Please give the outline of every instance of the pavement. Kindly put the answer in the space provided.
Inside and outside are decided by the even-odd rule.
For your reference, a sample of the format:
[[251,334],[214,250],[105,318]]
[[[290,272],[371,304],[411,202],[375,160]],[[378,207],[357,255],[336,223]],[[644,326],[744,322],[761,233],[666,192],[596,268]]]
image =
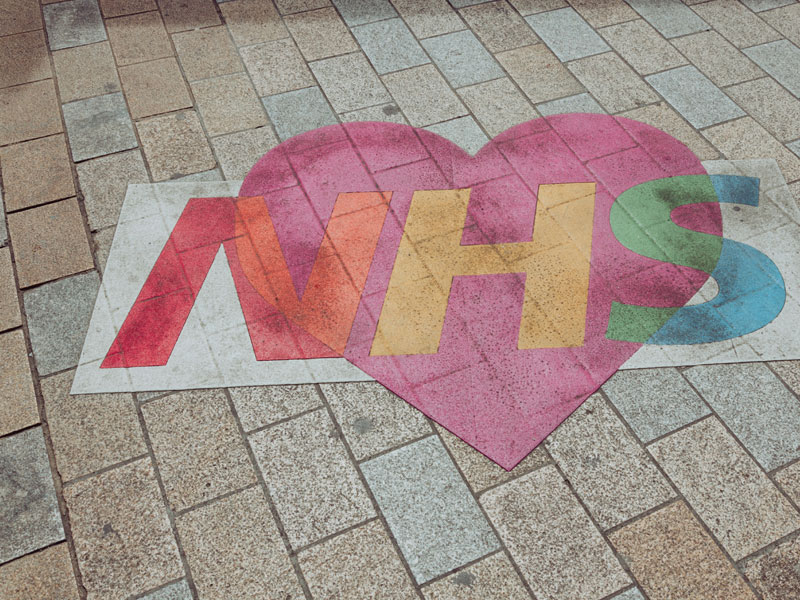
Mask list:
[[[646,0],[450,0],[64,0],[0,0],[0,255],[0,599],[366,598],[591,600],[800,599],[800,373],[798,240],[800,181],[800,4],[787,0],[650,1]],[[337,375],[342,364],[305,375],[239,369],[241,345],[227,351],[230,370],[211,374],[192,345],[177,341],[174,361],[137,379],[115,379],[99,365],[126,316],[97,308],[116,299],[128,311],[171,231],[147,221],[154,206],[174,225],[190,197],[232,197],[260,157],[289,138],[333,124],[375,121],[404,124],[442,136],[473,155],[520,123],[564,113],[592,113],[584,123],[644,122],[689,147],[693,167],[721,176],[758,177],[758,206],[722,206],[722,233],[770,257],[785,280],[786,307],[770,325],[714,343],[646,344],[622,366],[509,472],[368,376]],[[222,293],[197,294],[198,320],[206,328],[229,303]],[[609,189],[613,173],[643,168],[631,152],[597,180]],[[660,160],[649,127],[630,134],[656,161]],[[206,289],[236,291],[215,265]],[[581,157],[581,135],[569,147]],[[717,293],[702,287],[700,303]],[[244,321],[236,335],[249,339]]]

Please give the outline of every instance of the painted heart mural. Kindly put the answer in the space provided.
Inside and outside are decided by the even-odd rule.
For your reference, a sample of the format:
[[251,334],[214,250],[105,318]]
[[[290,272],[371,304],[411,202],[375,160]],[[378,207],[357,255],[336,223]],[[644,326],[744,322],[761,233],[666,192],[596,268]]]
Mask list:
[[[102,362],[102,369],[153,368],[168,362],[216,256],[224,248],[255,358],[262,361],[343,357],[507,470],[517,464],[645,343],[700,343],[726,339],[758,329],[781,311],[785,295],[780,272],[764,254],[723,238],[719,201],[757,202],[757,180],[707,175],[697,156],[671,136],[640,122],[605,115],[571,114],[538,119],[506,130],[472,157],[449,141],[425,130],[390,123],[354,123],[327,127],[289,139],[265,155],[249,172],[237,197],[195,198],[187,203]],[[711,277],[720,285],[716,301],[687,304]],[[751,317],[745,322],[736,315],[744,310]]]

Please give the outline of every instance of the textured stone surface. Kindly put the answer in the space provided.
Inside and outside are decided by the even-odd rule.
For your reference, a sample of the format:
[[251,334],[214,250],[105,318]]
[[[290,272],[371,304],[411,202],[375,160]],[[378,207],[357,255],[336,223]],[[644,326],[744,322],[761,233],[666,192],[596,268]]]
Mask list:
[[173,55],[172,46],[159,12],[155,11],[131,15],[108,20],[106,24],[109,38],[116,62],[120,66],[168,57]]
[[502,552],[498,552],[456,572],[423,588],[423,594],[427,600],[477,600],[481,598],[501,598],[509,600],[528,600],[530,596],[507,556]]
[[606,596],[630,584],[629,579],[609,547],[554,467],[545,466],[533,472],[484,493],[481,502],[523,575],[537,596],[562,600],[587,600]]
[[734,560],[738,560],[775,541],[800,527],[800,515],[778,491],[772,483],[715,418],[708,418],[650,445],[650,451],[684,496]]
[[755,118],[780,141],[790,141],[800,137],[800,101],[773,79],[767,77],[760,79],[739,84],[726,89],[726,93],[741,107],[749,114]]
[[24,335],[20,330],[0,334],[0,363],[4,366],[0,377],[0,435],[5,435],[33,425],[39,422],[39,415],[29,365]]
[[458,91],[461,98],[490,136],[494,136],[517,124],[530,120],[538,116],[536,111],[525,97],[507,77],[463,88]]
[[10,248],[0,248],[0,331],[4,331],[21,325],[21,314],[19,308],[19,302],[17,294],[17,289],[11,257]]
[[255,473],[223,392],[215,390],[183,391],[145,404],[142,411],[157,464],[161,473],[167,497],[173,510],[182,510],[202,502],[255,483]]
[[269,126],[255,129],[233,133],[213,138],[211,142],[225,177],[230,180],[242,180],[259,158],[279,143],[279,141]]
[[374,516],[372,504],[354,466],[349,460],[345,449],[327,413],[321,409],[253,434],[249,440],[292,547],[296,549]]
[[719,152],[699,134],[676,112],[665,103],[661,102],[655,104],[621,113],[622,116],[643,122],[653,126],[671,135],[683,143],[703,161],[719,157]]
[[460,147],[468,153],[474,156],[489,141],[487,137],[473,118],[469,116],[464,116],[427,127],[425,128],[451,141]]
[[542,116],[546,116],[574,112],[580,112],[605,114],[605,110],[587,93],[583,93],[543,103],[537,105],[537,110]]
[[331,408],[356,459],[361,460],[378,453],[403,444],[411,440],[430,433],[431,428],[423,414],[377,382],[362,382],[360,383],[330,384],[320,385],[323,393],[329,401]]
[[800,592],[800,571],[797,567],[800,562],[800,537],[780,544],[764,554],[746,562],[743,568],[745,575],[765,600],[788,600],[797,597]]
[[325,94],[331,103],[335,111],[341,113],[392,101],[391,97],[364,55],[360,53],[353,53],[314,62],[310,65],[313,73]]
[[34,598],[41,599],[78,600],[79,594],[73,571],[68,548],[66,543],[60,543],[0,566],[0,595],[7,600],[26,600]]
[[43,435],[39,426],[0,439],[0,525],[0,564],[65,539]]
[[141,596],[139,600],[192,600],[192,593],[188,584],[185,579],[168,585],[148,594]]
[[639,438],[646,443],[709,414],[710,410],[707,406],[676,369],[671,368],[632,370],[619,371],[603,385],[603,389]]
[[55,50],[84,45],[105,40],[106,34],[99,8],[96,0],[69,0],[53,4],[48,4],[43,7],[43,13],[49,41],[50,49]]
[[499,65],[471,31],[461,31],[423,40],[422,45],[431,57],[435,64],[453,87],[458,88],[502,77],[504,74]]
[[263,106],[258,97],[249,78],[243,72],[196,82],[191,85],[197,107],[208,135],[215,136],[267,125],[267,119]]
[[715,411],[766,470],[771,470],[800,457],[800,404],[764,364],[740,364],[736,365],[712,365],[695,367],[686,371],[686,377],[705,398]]
[[46,79],[52,76],[45,39],[42,31],[33,31],[5,37],[0,37],[0,88]]
[[174,57],[169,57],[152,61],[125,66],[119,69],[119,73],[131,115],[135,119],[139,119],[157,114],[164,113],[191,107],[192,100],[177,61]]
[[310,11],[285,17],[284,22],[306,60],[311,61],[356,51],[358,47],[345,24],[339,17],[336,10],[332,8],[325,8],[314,11]]
[[536,43],[538,39],[529,26],[511,6],[504,0],[500,0],[467,7],[460,11],[463,18],[490,52],[499,52]]
[[557,10],[540,13],[527,17],[526,20],[537,34],[548,46],[563,63],[572,60],[606,52],[610,49],[600,36],[588,25],[573,8],[564,8]]
[[39,29],[43,26],[42,22],[41,11],[37,3],[30,0],[9,0],[3,5],[0,22],[0,35],[7,35]]
[[780,35],[738,1],[730,0],[715,0],[696,6],[694,10],[713,28],[739,48],[743,48],[779,39]]
[[362,471],[417,582],[422,583],[476,559],[498,548],[499,542],[438,438],[431,436],[362,464]]
[[676,37],[708,29],[707,24],[694,12],[678,0],[661,0],[655,3],[648,0],[630,0],[629,4],[656,29],[663,35],[668,38]]
[[71,367],[77,364],[86,331],[99,286],[99,279],[97,273],[93,271],[49,283],[26,292],[23,297],[24,306],[27,317],[31,343],[38,373],[42,376]]
[[56,134],[62,131],[62,127],[54,85],[52,80],[47,80],[1,89],[0,90],[0,110],[3,114],[3,118],[0,122],[0,145],[4,145],[44,136]]
[[215,8],[214,0],[194,0],[190,3],[179,0],[157,0],[168,32],[175,32],[212,26],[221,23]]
[[80,211],[76,199],[70,199],[8,215],[10,237],[14,245],[16,266],[20,287],[27,287],[93,268],[93,263]]
[[247,47],[241,50],[241,56],[257,90],[259,96],[266,96],[299,89],[314,85],[314,79],[297,48],[291,39],[283,39]]
[[113,93],[66,104],[62,107],[73,160],[80,161],[137,147],[137,142],[126,104],[122,93]]
[[106,40],[99,43],[67,49],[53,53],[53,60],[58,81],[61,101],[66,102],[119,91],[120,85],[110,45]]
[[301,133],[338,122],[330,106],[318,87],[312,87],[263,98],[263,103],[280,139],[285,140]]
[[424,38],[459,30],[465,28],[461,20],[446,0],[392,0],[393,5],[403,18],[408,26],[418,38]]
[[182,67],[187,79],[191,81],[235,73],[243,70],[243,65],[229,36],[225,27],[221,26],[183,32],[174,34],[172,38]]
[[315,408],[322,404],[322,400],[317,393],[315,387],[311,385],[294,385],[288,386],[235,387],[229,390],[243,428],[246,432],[269,425],[274,422],[288,418]]
[[82,162],[76,166],[79,184],[84,197],[84,205],[87,213],[90,230],[96,230],[115,225],[117,222],[128,185],[138,183],[148,183],[149,179],[140,150],[131,150]]
[[227,26],[236,44],[240,46],[275,40],[290,36],[272,2],[262,2],[258,0],[236,0],[231,2],[226,2],[219,5]]
[[389,600],[414,599],[418,597],[408,574],[381,522],[375,520],[332,538],[298,554],[299,563],[313,596],[317,598],[379,598]]
[[56,461],[62,480],[67,481],[143,454],[147,452],[142,435],[132,394],[70,395],[69,391],[72,383],[73,372],[68,371],[41,380],[41,387]]
[[389,0],[333,0],[333,3],[336,7],[344,20],[350,27],[397,16],[397,14]]
[[259,487],[254,487],[183,514],[176,519],[176,525],[199,595],[203,598],[225,600],[229,598],[263,598],[267,600],[298,600],[304,597],[263,492]]
[[793,361],[781,361],[768,363],[771,368],[796,395],[800,395],[800,360],[795,360]]
[[594,394],[545,440],[546,447],[571,484],[573,489],[600,526],[605,529],[613,527],[675,497],[672,488],[650,458],[600,395]]
[[156,10],[157,6],[155,0],[99,0],[101,11],[104,17],[108,18],[152,10]]
[[17,144],[0,149],[0,163],[2,171],[6,208],[9,212],[52,201],[74,196],[75,192],[70,161],[67,151],[65,136],[61,135],[38,139]]
[[615,113],[634,108],[657,101],[658,97],[646,83],[615,54],[611,53],[606,53],[577,60],[569,65],[570,70],[609,113]]
[[70,522],[83,583],[90,597],[120,599],[146,591],[183,576],[182,564],[154,473],[149,459],[143,459],[74,483],[64,488],[64,497],[70,512]]
[[680,53],[644,20],[635,20],[605,28],[600,32],[604,39],[639,73],[644,75],[684,65],[688,62]]
[[428,63],[429,59],[401,19],[390,19],[353,28],[353,33],[358,43],[380,75]]
[[716,597],[740,600],[755,600],[755,596],[740,575],[683,502],[678,501],[624,527],[610,534],[611,542],[624,559],[643,589],[652,600],[672,600],[676,598],[712,598]]
[[538,103],[582,92],[584,88],[574,77],[543,44],[539,44],[506,51],[497,55],[498,60],[512,78],[533,103]]
[[755,78],[763,74],[763,71],[744,54],[719,34],[715,31],[706,31],[672,40],[672,44],[685,56],[705,75],[714,83],[719,86],[726,86]]
[[189,110],[153,117],[137,123],[137,128],[142,144],[145,156],[154,181],[162,181],[212,169],[216,164],[197,115],[194,111]]
[[432,65],[424,65],[415,68],[389,74],[383,77],[383,81],[408,119],[410,124],[414,126],[423,126],[459,116],[465,115],[467,111],[456,95],[449,87],[444,79]]

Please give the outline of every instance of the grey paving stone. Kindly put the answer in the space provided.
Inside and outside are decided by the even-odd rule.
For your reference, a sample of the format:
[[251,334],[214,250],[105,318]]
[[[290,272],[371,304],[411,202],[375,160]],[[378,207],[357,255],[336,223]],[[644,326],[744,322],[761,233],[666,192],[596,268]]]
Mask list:
[[366,54],[379,74],[382,74],[428,63],[430,62],[424,51],[401,19],[396,18],[355,27],[352,31],[362,49]]
[[95,270],[42,285],[24,292],[23,301],[27,317],[31,343],[39,375],[43,376],[58,371],[77,365],[86,332],[99,287],[99,278]]
[[796,0],[741,0],[742,3],[753,11],[758,12],[789,5],[795,3]]
[[707,23],[688,7],[678,0],[628,0],[628,4],[632,6],[638,13],[667,38],[675,37],[710,29]]
[[537,111],[543,116],[566,113],[593,113],[604,114],[607,112],[587,93],[583,93],[567,97],[536,105]]
[[800,456],[800,403],[794,395],[790,393],[779,379],[762,363],[728,364],[700,366],[687,370],[684,374],[754,457],[767,470],[772,470]]
[[487,137],[472,117],[468,116],[464,116],[448,121],[426,127],[426,129],[435,133],[455,143],[471,155],[475,154],[489,141]]
[[140,597],[138,600],[192,600],[192,595],[188,583],[183,579],[174,583],[170,584],[155,591]]
[[685,118],[696,128],[702,128],[745,115],[745,113],[716,86],[693,66],[685,66],[648,76],[644,78]]
[[644,597],[638,588],[632,588],[613,597],[611,600],[645,600]]
[[431,436],[362,464],[362,471],[417,582],[421,584],[437,576],[481,557],[499,547],[499,542],[437,436]]
[[574,9],[570,8],[561,9],[528,16],[526,20],[537,34],[557,56],[563,62],[573,60],[609,51],[610,49],[600,36],[592,29]]
[[453,87],[457,88],[503,77],[504,73],[498,64],[471,31],[461,31],[426,39],[421,42],[433,60]]
[[[787,147],[799,157],[800,157],[800,140],[799,140],[786,144]],[[0,234],[0,246],[2,246],[2,237]]]
[[391,97],[364,55],[360,53],[354,53],[334,57],[314,62],[309,65],[316,78],[335,109],[339,113],[391,102]]
[[438,71],[433,65],[428,64],[394,73],[387,74],[382,78],[395,100],[411,124],[418,127],[440,122],[459,116],[466,115],[468,111]]
[[488,0],[449,0],[451,5],[457,8],[462,8],[479,4],[486,2]]
[[51,471],[41,427],[36,427],[0,439],[0,564],[64,539],[64,533],[52,478]]
[[769,74],[796,96],[800,96],[800,57],[800,49],[787,40],[780,40],[745,49],[744,52],[765,71]]
[[710,410],[676,369],[672,368],[617,371],[603,386],[603,390],[639,438],[646,443],[709,414]]
[[48,37],[50,49],[55,50],[88,44],[108,39],[98,5],[96,0],[67,0],[69,1],[52,4],[44,4],[43,11]]
[[[8,235],[6,222],[5,218],[0,218],[0,248],[5,247],[8,242]],[[0,189],[0,215],[5,215],[5,211],[3,199],[2,195],[2,191]]]
[[285,140],[301,133],[338,122],[334,113],[317,86],[283,93],[262,99],[266,110],[281,140]]
[[385,19],[396,17],[397,13],[393,7],[389,0],[333,0],[333,3],[336,7],[347,25],[351,27]]
[[69,142],[73,157],[76,162],[137,147],[137,143],[130,117],[122,93],[117,92],[110,94],[72,102],[62,106]]

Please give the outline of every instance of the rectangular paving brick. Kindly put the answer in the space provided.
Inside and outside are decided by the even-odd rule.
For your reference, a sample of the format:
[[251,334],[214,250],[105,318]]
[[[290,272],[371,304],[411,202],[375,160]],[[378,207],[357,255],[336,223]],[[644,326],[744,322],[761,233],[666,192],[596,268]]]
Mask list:
[[409,575],[404,566],[382,523],[376,519],[364,525],[335,537],[298,554],[299,563],[312,594],[317,598],[375,598],[387,596],[394,598],[418,598]]
[[61,50],[52,54],[62,103],[113,92],[120,91],[120,84],[113,56],[109,42],[103,42]]
[[800,360],[793,360],[791,361],[779,361],[767,363],[772,369],[787,386],[791,390],[796,394],[800,396]]
[[780,600],[789,599],[796,595],[800,587],[800,570],[796,567],[800,562],[800,538],[795,537],[771,549],[766,553],[747,561],[742,569],[748,579],[762,596],[764,600]]
[[772,470],[800,456],[800,403],[764,364],[738,364],[734,365],[711,365],[695,367],[686,371],[685,376],[698,390],[715,411],[766,470]]
[[138,122],[136,126],[141,140],[145,158],[149,166],[153,181],[162,181],[209,170],[216,166],[216,162],[211,151],[196,112],[189,110],[157,116]]
[[370,460],[362,465],[362,471],[417,582],[423,583],[450,570],[461,566],[499,548],[499,542],[438,437],[432,436]]
[[244,72],[197,81],[191,84],[192,92],[208,136],[215,136],[263,126],[269,124],[264,108],[248,76]]
[[292,547],[296,549],[352,526],[374,516],[373,506],[354,466],[349,459],[345,448],[325,410],[321,409],[253,434],[249,440]]
[[47,48],[43,31],[34,31],[4,37],[0,37],[0,88],[46,79],[52,76]]
[[243,66],[225,26],[220,26],[177,33],[172,36],[173,41],[182,67],[188,81],[221,76],[243,71]]
[[464,102],[490,136],[495,136],[509,128],[537,117],[537,112],[526,98],[508,78],[503,78],[462,88],[458,92]]
[[391,0],[394,6],[408,26],[414,33],[420,39],[464,29],[464,24],[446,0]]
[[42,138],[0,148],[0,163],[2,170],[6,208],[9,212],[76,195],[71,166],[64,134]]
[[609,113],[615,113],[637,107],[657,101],[658,97],[644,81],[614,53],[606,53],[578,60],[570,63],[569,69]]
[[236,0],[229,2],[225,2],[219,5],[227,27],[236,44],[242,46],[285,38],[289,36],[289,34],[272,2],[262,2],[258,0]]
[[115,394],[69,395],[74,373],[70,371],[42,379],[41,386],[55,458],[63,481],[67,481],[147,453],[132,394]]
[[29,333],[38,373],[42,376],[76,366],[81,350],[100,283],[96,272],[92,271],[49,283],[24,292],[23,302],[27,318]]
[[800,44],[800,19],[797,18],[800,16],[800,6],[796,3],[791,3],[784,7],[779,8],[761,13],[759,17],[765,21],[775,29],[784,35],[787,39],[795,44]]
[[389,0],[333,0],[333,3],[336,7],[347,25],[351,27],[385,19],[396,17],[397,13]]
[[62,128],[60,113],[53,80],[49,79],[41,81],[0,89],[0,108],[3,113],[3,119],[0,119],[0,145],[5,145],[54,134],[61,132]]
[[324,8],[315,11],[311,11],[288,16],[283,19],[285,23],[306,60],[310,61],[353,52],[358,50],[358,46],[350,34],[347,27],[334,8]]
[[744,5],[756,12],[760,12],[784,6],[790,4],[795,0],[741,0]]
[[192,600],[192,592],[185,578],[176,582],[160,588],[159,589],[138,598],[138,600]]
[[392,95],[408,119],[411,125],[419,127],[464,115],[468,112],[444,79],[432,65],[425,65],[419,67],[385,75],[382,79]]
[[[741,559],[800,527],[800,516],[758,466],[726,431],[719,421],[712,417],[674,433],[652,444],[649,450],[686,499],[735,561]],[[742,483],[747,481],[744,494]]]
[[23,331],[20,329],[0,334],[0,362],[3,366],[3,374],[0,380],[0,437],[16,431],[39,423],[39,416],[34,388],[28,360],[27,348]]
[[734,160],[762,158],[768,156],[775,159],[780,167],[786,180],[790,181],[800,178],[800,159],[777,140],[764,128],[749,116],[711,127],[703,131],[703,135],[729,159]]
[[480,4],[465,8],[460,11],[462,16],[467,22],[472,30],[491,53],[495,53],[537,43],[539,40],[529,26],[511,6],[504,0]]
[[484,493],[481,502],[522,573],[536,596],[556,600],[586,600],[602,598],[631,584],[630,580],[607,544],[554,466],[545,466],[533,472]]
[[606,114],[606,112],[589,93],[583,93],[543,103],[537,105],[536,110],[543,116],[547,116],[565,113],[578,112]]
[[168,57],[173,55],[173,50],[159,11],[154,11],[130,15],[106,20],[109,40],[117,63],[120,66]]
[[301,54],[291,39],[283,39],[247,47],[241,50],[241,55],[247,70],[250,74],[259,96],[267,96],[303,88],[314,85],[314,80]]
[[157,464],[163,480],[166,494],[173,510],[182,510],[218,496],[256,483],[255,472],[223,392],[216,390],[183,391],[145,404],[142,411]]
[[430,62],[424,51],[400,18],[368,24],[353,28],[353,33],[360,47],[365,53],[379,74],[383,74],[424,64]]
[[603,390],[639,438],[645,443],[710,414],[710,410],[676,369],[671,368],[640,370],[624,370],[616,372],[603,386]]
[[352,53],[315,62],[310,64],[311,69],[325,94],[332,104],[335,111],[341,113],[375,105],[381,103],[391,102],[391,97],[366,58],[362,53]]
[[686,59],[650,25],[641,18],[602,29],[600,32],[604,39],[639,73],[645,75],[687,64]]
[[43,7],[43,12],[51,50],[56,50],[98,42],[107,39],[105,29],[98,5],[96,0],[69,0],[53,4],[48,4]]
[[0,35],[7,35],[41,29],[42,25],[41,9],[37,2],[30,0],[7,0],[3,5],[0,22]]
[[21,314],[19,308],[19,303],[17,293],[17,286],[14,274],[14,269],[12,263],[10,249],[6,247],[0,249],[0,331],[4,331],[21,325]]
[[323,403],[314,386],[308,385],[278,386],[236,387],[229,390],[243,428],[246,432],[251,431],[315,408]]
[[276,131],[282,141],[301,133],[339,122],[319,88],[315,86],[263,98],[263,104]]
[[573,60],[605,52],[610,49],[600,36],[588,25],[573,8],[565,8],[557,10],[539,13],[525,18],[536,33],[548,46],[562,62]]
[[224,600],[231,598],[260,598],[279,600],[301,600],[304,596],[261,487],[254,487],[178,516],[176,524],[186,557],[198,593],[202,598]]
[[94,266],[77,200],[73,198],[11,214],[8,218],[10,235],[13,243],[19,286],[24,288],[90,269]]
[[155,0],[99,0],[101,10],[104,17],[108,18],[142,12],[156,10],[157,6]]
[[62,106],[72,157],[76,162],[136,147],[138,145],[126,104],[122,93],[114,93],[68,103]]
[[782,37],[762,20],[737,0],[713,0],[699,5],[693,8],[709,25],[736,46],[742,48],[777,40]]
[[708,79],[693,66],[685,66],[646,77],[647,81],[690,123],[696,128],[702,128],[745,115],[745,113]]
[[571,0],[570,4],[589,24],[596,28],[600,28],[635,19],[637,15],[624,0]]
[[90,597],[121,599],[136,595],[167,583],[184,575],[178,549],[150,460],[146,458],[73,483],[64,487],[64,497],[70,513],[70,522],[83,584]]
[[0,596],[9,600],[24,600],[28,598],[57,598],[61,600],[76,600],[80,598],[67,544],[60,543],[0,566]]
[[504,552],[497,552],[424,587],[422,591],[426,600],[469,600],[481,598],[502,598],[506,600],[530,600],[530,595],[508,557]]
[[177,61],[173,56],[162,59],[120,67],[119,74],[131,114],[134,119],[139,119],[150,116],[192,107],[192,99]]
[[458,88],[502,77],[504,73],[498,64],[471,31],[461,31],[426,39],[421,42],[423,46],[442,73],[453,87]]
[[583,92],[584,88],[567,69],[561,64],[553,53],[543,43],[507,51],[496,55],[498,60],[512,78],[533,103],[538,103]]
[[330,405],[356,460],[362,460],[378,453],[404,444],[411,440],[431,433],[431,428],[424,415],[399,397],[377,382],[357,382],[359,383],[322,384],[321,388]]
[[760,76],[765,73],[743,53],[715,31],[706,31],[672,40],[672,44],[694,65],[715,84],[722,87],[749,80]]
[[35,427],[0,439],[0,463],[3,467],[0,477],[0,495],[4,500],[0,507],[0,563],[19,557],[64,539],[64,532],[43,434],[41,427]]
[[464,116],[437,124],[426,127],[426,129],[435,133],[451,141],[471,155],[475,155],[489,140],[472,117],[468,116]]
[[213,0],[193,0],[189,3],[182,0],[157,0],[168,32],[176,32],[212,26],[221,23]]
[[768,77],[735,85],[726,89],[726,93],[744,110],[758,121],[779,140],[785,142],[800,138],[800,101],[774,80]]
[[643,449],[600,395],[594,394],[545,440],[546,447],[594,518],[603,529],[611,528],[675,497],[672,488]]
[[763,69],[796,96],[800,96],[800,74],[793,67],[800,58],[800,49],[786,39],[745,49],[744,52]]
[[319,8],[330,5],[330,0],[276,0],[277,7],[281,14],[285,15]]
[[647,0],[627,0],[631,6],[666,38],[681,36],[709,29],[708,25],[693,11],[678,0],[661,0],[654,2]]
[[223,173],[228,180],[242,180],[258,160],[268,151],[278,145],[279,141],[270,127],[260,127],[260,128],[229,134],[213,138],[211,142]]
[[684,503],[679,501],[657,511],[610,534],[610,540],[618,552],[624,557],[631,571],[651,600],[672,600],[676,598],[724,598],[734,600],[755,600],[755,596],[740,575]]

